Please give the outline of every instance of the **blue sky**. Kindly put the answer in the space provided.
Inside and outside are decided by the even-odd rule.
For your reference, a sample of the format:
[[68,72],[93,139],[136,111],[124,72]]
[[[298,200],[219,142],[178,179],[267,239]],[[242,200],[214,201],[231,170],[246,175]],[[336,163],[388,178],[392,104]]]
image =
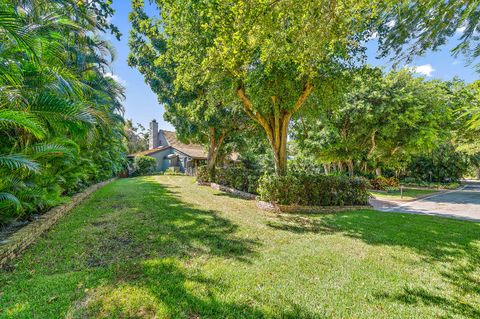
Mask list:
[[[128,14],[131,8],[131,1],[127,0],[114,1],[113,7],[117,11],[111,21],[119,28],[123,35],[119,42],[112,37],[107,37],[112,41],[117,53],[116,60],[113,64],[112,71],[113,76],[125,85],[126,89],[126,100],[124,101],[125,113],[125,117],[143,125],[147,128],[150,121],[155,118],[159,123],[159,128],[171,130],[174,130],[173,126],[163,120],[163,115],[164,109],[157,101],[156,96],[144,81],[142,75],[135,69],[130,68],[127,63],[127,59],[129,50],[128,45],[128,37],[130,28],[130,24],[128,20]],[[465,66],[465,62],[461,58],[457,59],[451,56],[450,49],[454,47],[455,39],[451,41],[438,52],[430,52],[424,56],[416,58],[409,66],[416,69],[418,73],[425,76],[429,79],[437,78],[444,80],[448,80],[456,76],[468,82],[478,79],[478,74],[475,73],[472,66]],[[389,67],[390,63],[386,60],[378,60],[375,58],[376,54],[376,46],[375,41],[371,41],[368,45],[368,64]]]

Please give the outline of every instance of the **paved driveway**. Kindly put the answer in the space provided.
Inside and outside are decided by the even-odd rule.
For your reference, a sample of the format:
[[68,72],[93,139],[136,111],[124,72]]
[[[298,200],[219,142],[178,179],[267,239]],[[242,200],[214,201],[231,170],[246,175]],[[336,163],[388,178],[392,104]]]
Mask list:
[[435,215],[439,216],[470,220],[480,222],[480,184],[471,183],[458,190],[446,192],[426,197],[412,202],[402,203],[386,202],[375,200],[372,203],[376,209],[388,212],[397,212],[419,214]]

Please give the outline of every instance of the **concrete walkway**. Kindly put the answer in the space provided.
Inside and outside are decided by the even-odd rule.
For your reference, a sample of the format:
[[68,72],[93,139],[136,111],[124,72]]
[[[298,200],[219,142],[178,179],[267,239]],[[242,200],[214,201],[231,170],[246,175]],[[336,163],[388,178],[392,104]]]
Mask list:
[[468,220],[480,222],[480,183],[470,183],[458,190],[444,192],[425,197],[420,199],[408,202],[388,201],[373,199],[370,203],[378,210],[388,212],[395,212],[432,215]]

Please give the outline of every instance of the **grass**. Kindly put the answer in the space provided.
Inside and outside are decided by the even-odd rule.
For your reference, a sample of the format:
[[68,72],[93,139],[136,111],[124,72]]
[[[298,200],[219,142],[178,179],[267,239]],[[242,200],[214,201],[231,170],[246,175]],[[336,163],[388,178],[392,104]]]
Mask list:
[[371,191],[371,194],[377,198],[381,199],[404,200],[411,200],[430,195],[437,193],[439,192],[435,190],[421,189],[414,189],[404,188],[403,191],[403,198],[400,190],[396,191],[387,192],[383,191]]
[[376,212],[367,210],[327,215],[280,215],[258,211],[254,202],[235,198],[206,187],[196,186],[192,178],[176,176],[152,176],[119,180],[99,190],[61,221],[8,270],[0,274],[0,318],[438,318],[479,318],[480,312],[480,224],[428,216]]

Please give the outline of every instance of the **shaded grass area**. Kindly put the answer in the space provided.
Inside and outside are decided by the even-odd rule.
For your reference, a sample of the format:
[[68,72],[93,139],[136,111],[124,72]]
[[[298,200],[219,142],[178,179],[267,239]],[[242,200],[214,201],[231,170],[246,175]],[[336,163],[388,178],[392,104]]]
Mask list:
[[396,191],[388,191],[390,192],[382,191],[371,191],[371,194],[375,197],[380,199],[384,199],[401,200],[399,199],[407,200],[411,200],[423,197],[434,194],[440,192],[436,190],[420,189],[414,189],[404,188],[403,191],[403,199],[400,190]]
[[382,213],[368,210],[336,214],[316,215],[279,215],[257,211],[254,202],[226,196],[210,188],[196,186],[192,178],[175,176],[154,176],[119,180],[98,191],[57,225],[12,266],[11,271],[0,273],[0,318],[315,318],[390,318],[394,317],[431,318],[441,317],[480,318],[480,224],[426,216]]

